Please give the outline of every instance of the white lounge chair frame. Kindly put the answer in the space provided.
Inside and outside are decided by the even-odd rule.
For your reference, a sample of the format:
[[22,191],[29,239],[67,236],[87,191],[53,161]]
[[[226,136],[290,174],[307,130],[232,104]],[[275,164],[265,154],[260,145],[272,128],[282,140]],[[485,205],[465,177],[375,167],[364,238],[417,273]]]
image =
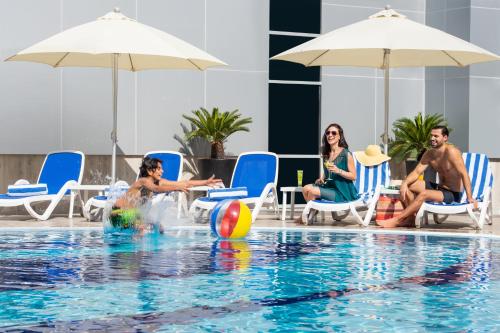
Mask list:
[[[264,206],[272,207],[277,218],[279,218],[279,210],[277,189],[277,185],[279,166],[279,159],[277,154],[271,152],[257,151],[251,151],[249,152],[241,153],[238,157],[231,179],[231,188],[234,180],[235,173],[238,167],[238,164],[241,158],[248,155],[262,154],[267,155],[274,156],[276,160],[276,170],[273,182],[266,184],[259,197],[253,197],[238,199],[243,203],[254,206],[252,210],[252,223],[256,220],[261,208]],[[195,219],[200,219],[203,212],[204,211],[208,212],[214,208],[219,201],[203,201],[196,199],[191,205],[189,211],[189,215]],[[196,211],[201,210],[199,213]]]
[[[72,202],[69,204],[73,204],[75,196],[71,190],[69,194],[66,194],[71,186],[80,185],[83,177],[85,161],[85,155],[81,151],[63,150],[61,151],[54,151],[47,154],[45,158],[38,177],[37,184],[39,181],[47,160],[51,154],[62,153],[73,153],[81,155],[82,161],[79,175],[77,181],[71,180],[66,182],[59,190],[56,194],[52,194],[32,196],[15,199],[0,199],[0,207],[7,207],[24,206],[27,211],[32,217],[42,221],[47,220],[51,215],[56,207],[62,199],[68,199]],[[42,214],[37,213],[32,206],[32,204],[47,201],[51,202]],[[15,182],[15,184],[27,183],[28,182],[22,179]]]
[[[417,228],[420,228],[422,224],[428,224],[428,213],[433,213],[435,222],[440,223],[444,221],[448,216],[453,214],[468,213],[476,229],[482,229],[485,222],[492,224],[491,199],[491,194],[493,179],[490,163],[487,156],[483,154],[471,153],[466,152],[462,154],[465,163],[468,156],[470,156],[471,161],[467,170],[470,177],[473,197],[478,201],[478,210],[476,213],[472,204],[467,203],[467,197],[464,189],[462,193],[460,204],[454,203],[455,204],[433,203],[427,202],[422,205],[417,214],[415,223]],[[485,175],[483,190],[481,192],[480,185],[481,180],[474,176],[476,172],[481,173],[484,169]],[[478,170],[474,169],[475,160],[478,160]],[[444,217],[438,217],[437,214],[444,214]]]

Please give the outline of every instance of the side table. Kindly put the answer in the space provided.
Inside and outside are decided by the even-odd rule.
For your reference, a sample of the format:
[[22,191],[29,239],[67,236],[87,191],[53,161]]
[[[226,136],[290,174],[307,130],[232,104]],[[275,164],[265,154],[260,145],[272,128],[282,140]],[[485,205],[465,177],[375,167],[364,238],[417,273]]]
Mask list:
[[[70,203],[69,207],[68,218],[72,218],[73,216],[74,204],[74,200],[77,195],[79,197],[82,210],[84,206],[84,202],[88,200],[88,191],[98,191],[100,195],[107,188],[111,185],[87,185],[79,184],[70,187]],[[85,192],[83,196],[81,195],[81,191]]]
[[296,187],[290,186],[292,187],[281,187],[280,190],[283,194],[282,195],[282,209],[281,220],[283,221],[285,220],[287,203],[287,193],[290,192],[290,219],[294,219],[295,201],[295,195],[297,192],[302,193],[302,187]]

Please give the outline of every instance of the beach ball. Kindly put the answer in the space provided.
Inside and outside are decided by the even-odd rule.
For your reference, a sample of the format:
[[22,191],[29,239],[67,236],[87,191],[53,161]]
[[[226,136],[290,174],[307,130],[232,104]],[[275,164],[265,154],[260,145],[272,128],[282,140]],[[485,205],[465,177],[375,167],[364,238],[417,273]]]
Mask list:
[[218,203],[213,210],[210,217],[211,226],[212,232],[221,238],[232,239],[244,238],[250,229],[252,218],[250,210],[246,204],[237,200],[225,200]]

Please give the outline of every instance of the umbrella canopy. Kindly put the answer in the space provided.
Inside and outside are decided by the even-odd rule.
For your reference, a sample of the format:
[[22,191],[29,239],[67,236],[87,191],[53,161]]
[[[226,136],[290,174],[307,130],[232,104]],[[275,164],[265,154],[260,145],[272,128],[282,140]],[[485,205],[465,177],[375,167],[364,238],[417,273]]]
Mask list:
[[152,69],[191,69],[202,70],[214,66],[227,65],[220,60],[180,39],[162,31],[140,23],[121,14],[119,8],[93,21],[64,31],[34,45],[5,60],[8,61],[24,61],[44,63],[56,67],[104,67],[113,69],[113,125],[112,138],[113,144],[112,167],[112,182],[115,181],[117,130],[117,75],[118,69],[133,71]]
[[279,54],[270,59],[277,60],[283,60],[300,63],[306,66],[321,66],[325,65],[336,66],[371,67],[385,69],[385,120],[384,139],[385,150],[387,154],[388,125],[389,67],[445,66],[456,66],[461,67],[476,63],[499,60],[500,57],[475,45],[442,31],[410,20],[386,6],[386,9],[379,12],[362,21],[334,30]]

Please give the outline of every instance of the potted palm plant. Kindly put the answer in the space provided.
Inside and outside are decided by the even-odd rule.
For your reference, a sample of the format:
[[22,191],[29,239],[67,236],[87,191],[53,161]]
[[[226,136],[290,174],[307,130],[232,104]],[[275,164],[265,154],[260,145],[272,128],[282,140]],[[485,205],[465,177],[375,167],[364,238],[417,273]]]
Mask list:
[[[394,139],[390,140],[389,145],[389,155],[397,162],[406,161],[406,168],[407,174],[414,169],[426,150],[430,148],[430,141],[431,131],[433,127],[441,125],[447,126],[446,121],[442,114],[423,115],[419,112],[414,118],[404,117],[397,120],[393,123],[393,127]],[[429,173],[425,176],[431,179],[436,177]]]
[[210,158],[198,158],[198,170],[201,178],[205,179],[213,175],[223,179],[225,186],[229,185],[233,169],[236,162],[235,158],[226,158],[224,144],[231,135],[239,131],[249,132],[247,125],[253,122],[251,118],[243,118],[238,109],[231,111],[220,112],[218,108],[214,107],[211,112],[204,108],[192,111],[192,115],[183,115],[183,118],[191,122],[192,130],[186,133],[186,140],[190,141],[196,138],[201,138],[206,140],[210,143],[211,149]]

